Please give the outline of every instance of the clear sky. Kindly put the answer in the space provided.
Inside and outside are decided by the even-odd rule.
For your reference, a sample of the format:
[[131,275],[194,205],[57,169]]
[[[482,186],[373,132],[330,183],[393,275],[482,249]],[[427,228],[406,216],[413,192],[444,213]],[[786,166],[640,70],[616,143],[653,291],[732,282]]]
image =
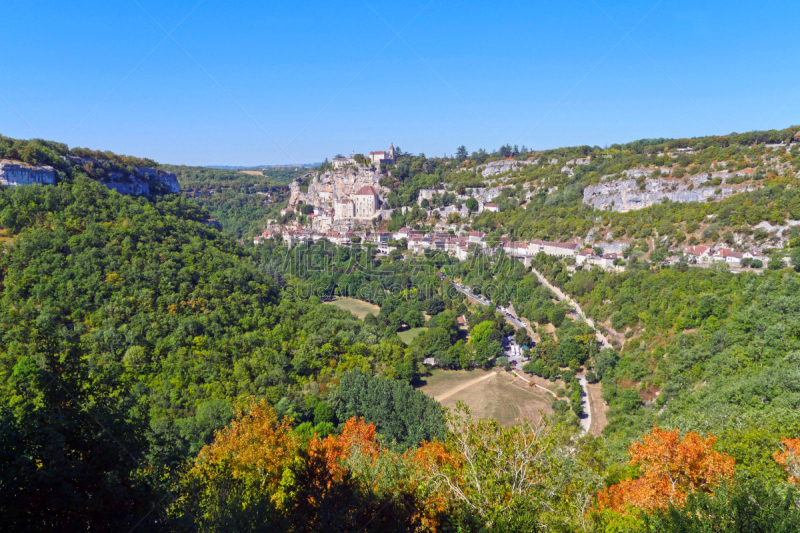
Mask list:
[[440,156],[464,143],[470,151],[510,143],[539,149],[581,144],[602,145],[648,137],[684,137],[786,127],[800,122],[800,42],[798,38],[799,2],[623,1],[612,0],[468,2],[446,0],[306,2],[191,0],[165,1],[141,0],[58,2],[34,0],[4,0],[0,85],[0,134],[18,138],[40,137],[98,149],[152,158],[163,163],[248,165],[317,162],[336,154],[387,149],[391,141],[405,151]]

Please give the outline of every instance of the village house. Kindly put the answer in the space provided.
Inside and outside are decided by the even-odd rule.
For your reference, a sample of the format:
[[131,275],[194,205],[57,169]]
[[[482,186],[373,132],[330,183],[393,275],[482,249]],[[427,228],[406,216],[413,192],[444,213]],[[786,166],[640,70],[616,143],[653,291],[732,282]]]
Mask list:
[[512,242],[510,241],[503,244],[503,249],[506,254],[511,257],[526,257],[528,254],[528,243],[522,242]]
[[684,254],[692,259],[696,262],[709,262],[710,258],[710,251],[709,247],[702,245],[690,247],[684,250]]
[[499,206],[498,204],[490,203],[485,203],[483,207],[484,210],[492,212],[499,212]]
[[739,266],[744,255],[742,252],[737,252],[730,248],[721,247],[713,253],[712,258],[715,262],[724,262],[730,265],[735,266]]
[[410,230],[408,227],[404,227],[399,230],[393,234],[393,236],[394,240],[398,241],[402,239],[408,239]]
[[458,247],[455,253],[456,258],[462,261],[468,260],[470,250],[469,245],[466,244],[458,246]]
[[334,202],[334,218],[336,221],[350,219],[355,217],[355,205],[351,200],[347,198],[343,198]]
[[594,250],[589,248],[587,248],[578,253],[576,257],[575,256],[576,261],[576,265],[580,265],[586,263],[591,259],[595,257]]
[[617,253],[607,253],[598,258],[597,259],[597,265],[604,269],[611,269],[614,265],[614,261],[622,258],[622,255]]
[[469,233],[468,240],[470,244],[476,244],[482,247],[486,247],[486,234],[482,232],[478,231],[473,231]]
[[548,255],[562,257],[575,257],[578,253],[580,246],[575,243],[562,243],[533,239],[529,246],[529,255],[535,255],[541,252],[543,252]]
[[354,212],[354,218],[358,219],[367,220],[374,218],[376,215],[380,205],[378,194],[372,186],[364,186],[353,196]]
[[341,169],[349,165],[353,166],[357,164],[355,160],[353,155],[351,155],[347,158],[332,158],[332,162],[334,169]]

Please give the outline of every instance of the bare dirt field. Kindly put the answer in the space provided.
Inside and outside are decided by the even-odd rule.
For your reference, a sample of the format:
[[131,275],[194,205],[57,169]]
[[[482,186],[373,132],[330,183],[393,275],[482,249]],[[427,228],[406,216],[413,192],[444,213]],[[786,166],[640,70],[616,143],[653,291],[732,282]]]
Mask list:
[[362,320],[369,314],[377,315],[380,311],[380,307],[363,301],[347,298],[337,298],[331,301],[325,302],[326,305],[332,305],[351,312],[357,316],[358,318]]
[[513,382],[519,379],[502,371],[496,372],[479,370],[469,371],[456,371],[434,370],[431,376],[424,378],[424,385],[419,389],[433,397],[446,407],[453,410],[459,400],[467,404],[475,418],[495,418],[503,426],[513,425],[522,419],[539,420],[541,411],[549,415],[552,400],[547,393],[541,390],[531,390],[516,386]]
[[241,173],[258,176],[263,176],[263,172],[259,170],[239,170],[240,174]]

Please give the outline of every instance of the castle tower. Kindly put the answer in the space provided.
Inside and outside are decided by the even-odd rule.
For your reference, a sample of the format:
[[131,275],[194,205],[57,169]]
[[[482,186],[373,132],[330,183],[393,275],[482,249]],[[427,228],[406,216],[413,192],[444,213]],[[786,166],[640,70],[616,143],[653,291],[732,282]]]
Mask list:
[[395,153],[394,149],[393,142],[391,144],[389,153],[390,159],[394,161],[395,157]]

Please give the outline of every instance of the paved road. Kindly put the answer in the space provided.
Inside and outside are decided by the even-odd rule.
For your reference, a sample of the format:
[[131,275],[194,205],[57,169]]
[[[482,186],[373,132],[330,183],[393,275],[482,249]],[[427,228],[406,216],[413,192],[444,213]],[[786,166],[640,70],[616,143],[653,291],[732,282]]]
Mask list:
[[[557,287],[553,285],[540,273],[532,268],[539,281],[554,293],[561,300],[565,300],[589,326],[595,330],[596,337],[601,348],[610,347],[610,343],[603,334],[596,330],[593,321],[584,314],[578,303],[566,295]],[[584,431],[588,433],[591,426],[591,408],[587,383],[585,376],[576,376],[583,390],[582,403],[584,414],[580,419],[580,423]],[[453,281],[452,285],[460,292],[484,305],[491,305],[490,301],[475,294],[467,288]],[[523,362],[520,349],[519,356],[513,357],[515,344],[510,343],[506,353],[513,367],[521,371]],[[525,323],[509,310],[498,310],[502,312],[507,320],[517,328],[527,328]]]
[[[492,302],[487,299],[475,294],[467,288],[453,281],[452,285],[455,289],[478,302],[482,305],[492,305]],[[526,328],[526,324],[509,310],[504,311],[497,309],[503,313],[507,321],[508,321],[516,328]]]
[[583,390],[581,397],[581,403],[583,408],[584,414],[579,420],[584,432],[588,433],[590,429],[592,421],[591,408],[586,378],[582,375],[576,376]]
[[[600,348],[610,348],[611,344],[608,340],[601,332],[597,330],[592,319],[586,316],[579,304],[557,287],[553,285],[539,272],[535,269],[531,268],[532,272],[536,275],[540,282],[554,293],[560,301],[564,299],[575,311],[594,331]],[[591,406],[589,398],[588,383],[585,376],[576,376],[583,390],[582,399],[582,404],[585,414],[580,420],[582,428],[587,432],[591,426]]]
[[532,272],[536,275],[540,282],[554,293],[560,301],[562,300],[566,301],[589,326],[595,330],[596,337],[601,348],[606,348],[611,347],[610,342],[601,332],[597,330],[593,320],[585,315],[579,304],[557,287],[553,285],[539,272],[535,269],[531,268]]

